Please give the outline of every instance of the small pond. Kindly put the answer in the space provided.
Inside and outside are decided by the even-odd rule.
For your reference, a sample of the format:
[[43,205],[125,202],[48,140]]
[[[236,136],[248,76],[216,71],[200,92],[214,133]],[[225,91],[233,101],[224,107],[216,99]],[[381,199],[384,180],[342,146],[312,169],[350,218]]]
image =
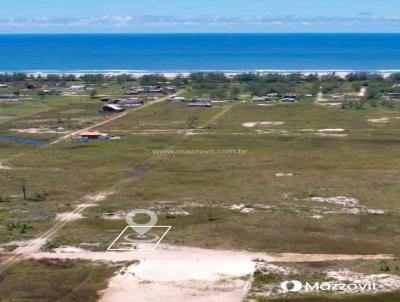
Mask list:
[[7,135],[0,135],[0,142],[3,141],[13,141],[19,143],[27,144],[32,145],[39,145],[43,144],[43,141],[35,139],[28,138],[19,136]]

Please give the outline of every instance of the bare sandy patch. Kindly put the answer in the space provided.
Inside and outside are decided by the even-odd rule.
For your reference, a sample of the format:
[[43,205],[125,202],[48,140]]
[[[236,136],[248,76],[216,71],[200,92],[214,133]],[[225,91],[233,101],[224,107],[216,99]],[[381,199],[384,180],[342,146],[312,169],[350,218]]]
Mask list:
[[70,221],[79,219],[83,219],[84,217],[83,215],[79,213],[70,212],[66,212],[64,213],[60,213],[56,215],[56,220],[65,221]]
[[364,87],[361,87],[359,92],[358,95],[359,97],[363,97],[365,96],[367,91],[367,87],[363,86]]
[[296,269],[286,266],[269,263],[263,259],[253,259],[256,263],[256,268],[259,270],[266,272],[273,273],[273,274],[286,275],[284,276],[295,274],[299,274],[299,273]]
[[9,166],[7,166],[3,164],[0,162],[0,170],[10,170],[13,169]]
[[273,107],[276,105],[272,104],[257,104],[257,106],[268,107]]
[[98,206],[98,204],[92,203],[88,203],[86,204],[81,204],[77,205],[77,208],[87,208],[94,207]]
[[183,216],[189,216],[190,214],[189,212],[178,208],[174,208],[176,209],[169,209],[167,213],[167,214],[169,217],[174,216],[172,217]]
[[280,177],[286,177],[293,176],[296,174],[284,172],[278,172],[280,173],[276,173],[275,176]]
[[111,191],[106,191],[108,192],[103,192],[93,195],[88,195],[83,198],[89,201],[98,202],[100,202],[106,200],[107,198],[113,194],[115,193]]
[[392,274],[373,274],[369,275],[355,272],[347,269],[344,269],[336,271],[329,271],[326,273],[327,277],[331,278],[344,283],[374,283],[378,285],[374,291],[375,292],[390,291],[395,290],[400,288],[400,276]]
[[390,120],[390,118],[386,117],[380,117],[382,118],[368,119],[367,120],[368,122],[377,123],[388,123]]
[[19,129],[10,129],[10,131],[21,133],[34,134],[54,134],[61,133],[59,134],[65,133],[69,133],[65,129],[60,127],[60,128],[55,129],[45,128],[37,128]]
[[380,209],[371,209],[359,204],[359,200],[355,198],[346,196],[337,196],[333,197],[312,197],[304,200],[308,201],[315,202],[323,204],[330,204],[337,207],[329,208],[326,207],[314,208],[311,211],[312,215],[310,217],[315,219],[319,219],[323,218],[323,215],[332,214],[340,214],[359,215],[363,214],[376,215],[381,215],[385,214],[385,211]]
[[258,129],[254,131],[258,133],[256,134],[277,134],[288,135],[289,133],[289,131],[284,129],[274,129],[264,130]]
[[298,131],[303,132],[315,132],[318,130],[310,128],[308,129],[301,129]]
[[285,124],[285,122],[279,121],[261,121],[259,122],[247,122],[242,124],[242,126],[249,128],[251,128],[261,126],[279,126]]
[[70,246],[61,246],[52,250],[57,253],[80,253],[86,251],[83,249],[78,247]]
[[253,207],[247,206],[244,204],[235,204],[229,207],[229,209],[233,210],[237,210],[241,213],[250,213],[255,211],[255,209]]
[[344,137],[348,136],[348,133],[346,133],[346,129],[338,128],[328,128],[326,129],[300,129],[297,131],[304,133],[308,133],[320,136],[327,137]]
[[375,123],[387,123],[391,121],[393,119],[400,119],[400,117],[379,117],[381,118],[377,118],[367,119],[368,122]]
[[131,302],[134,296],[136,301],[157,302],[161,301],[165,302],[188,301],[195,302],[242,302],[245,295],[246,284],[250,281],[234,280],[222,280],[219,282],[192,280],[176,282],[162,282],[141,281],[133,275],[135,273],[126,273],[127,276],[114,277],[109,283],[109,288],[103,291],[103,295],[98,302]]
[[317,135],[325,137],[346,137],[349,135],[347,134],[330,133],[317,133]]
[[346,132],[346,129],[340,128],[327,128],[325,129],[318,129],[316,133],[315,134],[320,136],[327,137],[344,137],[348,136],[348,133],[344,133]]
[[46,244],[47,240],[46,238],[38,238],[34,239],[26,241],[19,243],[17,248],[13,251],[13,253],[18,254],[29,255],[33,253],[39,252],[39,251],[44,244]]
[[327,128],[325,129],[318,129],[318,132],[323,133],[336,133],[345,132],[346,130],[347,129],[339,128]]
[[325,103],[320,103],[320,105],[330,107],[338,107],[342,106],[342,103],[340,102],[323,102]]
[[344,196],[336,196],[334,197],[326,197],[328,198],[322,197],[312,197],[307,200],[323,203],[327,203],[334,204],[344,206],[355,206],[359,204],[359,202],[356,198]]

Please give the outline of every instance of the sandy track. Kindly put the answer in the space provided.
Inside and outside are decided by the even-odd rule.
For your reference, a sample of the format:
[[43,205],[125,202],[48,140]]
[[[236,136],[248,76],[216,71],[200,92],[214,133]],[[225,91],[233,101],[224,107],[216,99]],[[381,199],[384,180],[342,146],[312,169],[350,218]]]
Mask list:
[[233,104],[232,104],[223,109],[223,110],[214,116],[209,119],[205,124],[200,126],[199,128],[204,128],[212,124],[215,124],[218,120],[235,106],[239,103],[235,103]]
[[[222,263],[232,263],[239,267],[243,264],[241,261],[252,261],[256,259],[261,259],[268,262],[305,262],[336,261],[343,260],[347,261],[358,260],[367,260],[390,259],[394,258],[394,255],[384,254],[365,255],[355,254],[316,254],[294,253],[283,253],[271,254],[243,251],[221,250],[214,250],[190,247],[161,244],[155,251],[138,251],[118,252],[114,251],[94,252],[87,251],[78,253],[62,253],[40,252],[33,252],[25,253],[25,256],[37,259],[46,258],[71,259],[80,259],[96,261],[125,262],[134,260],[145,261],[152,261],[156,263],[160,261],[178,261],[195,263],[201,260],[213,262],[221,262],[213,264],[216,268]],[[232,266],[231,270],[236,270]]]
[[69,132],[69,133],[49,143],[49,145],[53,145],[58,143],[80,133],[81,132],[89,131],[100,126],[102,126],[109,123],[121,118],[125,116],[130,112],[125,112],[115,115],[103,121],[90,126],[73,132]]
[[315,103],[316,105],[320,105],[327,101],[327,99],[325,99],[321,90],[320,90],[317,95],[316,100],[315,98]]
[[[0,273],[5,270],[11,265],[23,259],[24,256],[29,255],[33,253],[37,253],[46,242],[51,238],[62,228],[71,220],[64,219],[57,222],[48,230],[37,238],[28,241],[23,244],[14,250],[14,255],[11,257],[0,263]],[[69,215],[80,215],[87,207],[87,205],[91,205],[93,201],[92,199],[93,195],[87,195],[80,200],[84,201],[78,205],[74,210],[69,213]],[[106,196],[110,195],[112,192],[107,191],[99,194]]]

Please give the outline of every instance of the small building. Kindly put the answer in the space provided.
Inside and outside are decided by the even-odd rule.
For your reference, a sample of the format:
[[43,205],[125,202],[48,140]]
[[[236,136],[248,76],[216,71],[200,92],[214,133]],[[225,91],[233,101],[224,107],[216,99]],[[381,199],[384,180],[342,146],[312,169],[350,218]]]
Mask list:
[[60,83],[54,82],[46,82],[45,86],[50,87],[55,87],[60,86]]
[[2,94],[4,95],[0,95],[0,100],[14,100],[18,98],[19,97],[15,94]]
[[6,84],[0,84],[0,88],[8,88],[8,85]]
[[70,90],[74,90],[77,91],[85,89],[86,86],[84,85],[73,85],[69,87]]
[[104,97],[100,98],[100,101],[105,103],[109,103],[113,101],[114,100],[110,97]]
[[268,93],[266,96],[269,98],[281,98],[281,94],[277,93]]
[[342,94],[344,95],[336,95],[332,96],[332,100],[339,101],[345,101],[347,97],[345,96],[347,95]]
[[98,131],[86,131],[78,134],[78,136],[84,139],[110,139],[111,137],[110,135],[106,133],[102,133]]
[[32,83],[26,85],[26,89],[30,90],[34,90],[34,89],[38,88],[38,86],[34,84],[30,84]]
[[192,102],[202,102],[200,103],[206,102],[210,102],[211,104],[212,100],[211,98],[202,97],[200,98],[196,98],[191,101]]
[[77,143],[86,142],[88,141],[88,138],[83,137],[79,135],[74,135],[70,137],[72,138],[71,139],[72,141]]
[[258,102],[259,101],[269,101],[272,99],[268,96],[253,96],[252,99],[252,101]]
[[169,100],[170,103],[182,103],[186,101],[187,100],[183,97],[175,96],[177,97],[174,97],[170,99]]
[[278,101],[283,102],[287,102],[285,103],[290,102],[296,102],[296,99],[294,98],[282,98]]
[[187,106],[190,107],[212,107],[212,105],[211,101],[207,102],[208,101],[199,101],[193,102],[194,101],[187,103]]
[[102,111],[105,112],[113,113],[114,112],[121,112],[125,111],[125,108],[120,107],[119,105],[113,104],[107,104],[102,107]]
[[125,92],[127,95],[136,95],[140,93],[138,90],[134,90],[133,88],[133,90],[129,89]]
[[286,99],[297,99],[297,94],[290,93],[286,93],[284,94],[283,94],[281,98]]
[[177,86],[175,85],[168,85],[163,87],[163,92],[166,93],[173,93],[177,91]]
[[145,88],[141,86],[135,86],[128,88],[129,89],[125,92],[128,94],[136,94],[143,93],[145,92]]
[[144,92],[151,93],[162,93],[163,91],[163,89],[159,86],[145,86],[143,87],[144,91]]
[[43,90],[39,91],[39,95],[43,95],[58,96],[62,94],[64,92],[61,90],[51,89],[49,90],[45,89],[47,90]]
[[387,96],[392,99],[400,99],[400,93],[398,92],[394,92],[396,93],[388,93],[388,94]]
[[122,99],[117,101],[116,104],[120,106],[140,106],[144,105],[144,101],[142,99],[136,98],[132,98],[128,99]]
[[162,93],[163,91],[163,89],[161,88],[153,88],[155,89],[150,89],[146,92],[151,93]]

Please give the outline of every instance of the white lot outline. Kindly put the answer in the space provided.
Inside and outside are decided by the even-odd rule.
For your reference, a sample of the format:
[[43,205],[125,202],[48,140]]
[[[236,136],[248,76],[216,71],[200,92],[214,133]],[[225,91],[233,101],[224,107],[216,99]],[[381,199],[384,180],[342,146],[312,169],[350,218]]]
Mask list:
[[143,228],[148,228],[148,226],[139,226],[135,225],[137,226],[126,226],[123,230],[117,237],[109,246],[107,249],[109,251],[136,251],[151,250],[155,250],[159,244],[167,234],[170,230],[173,227],[171,226],[154,226],[151,228],[165,228],[167,229],[154,246],[153,248],[146,249],[122,248],[113,249],[111,248],[120,238],[126,231],[129,228],[133,229],[142,227]]

